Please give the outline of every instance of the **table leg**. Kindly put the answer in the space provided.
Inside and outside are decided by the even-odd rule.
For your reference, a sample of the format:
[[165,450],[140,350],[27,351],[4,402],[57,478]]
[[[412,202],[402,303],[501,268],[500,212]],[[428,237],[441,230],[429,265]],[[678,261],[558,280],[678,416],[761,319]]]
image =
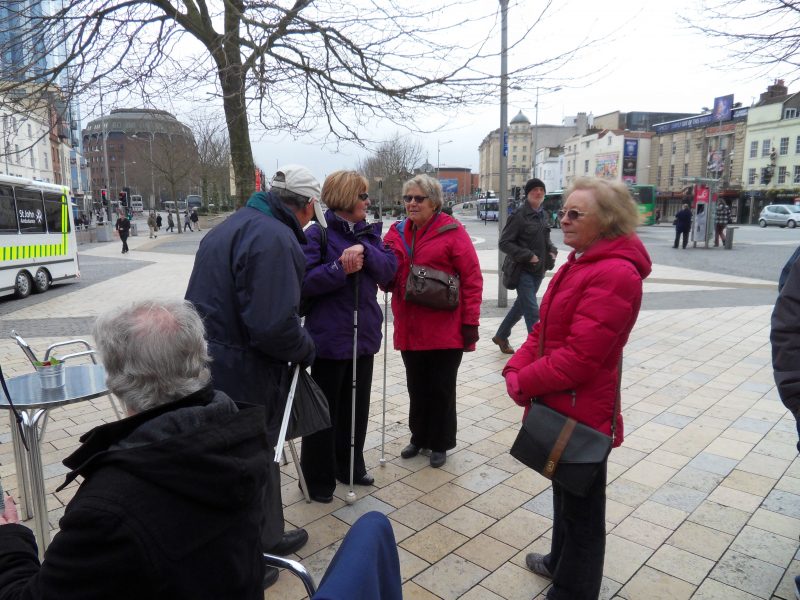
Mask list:
[[28,458],[30,465],[30,477],[32,496],[32,500],[34,504],[34,531],[37,541],[40,560],[43,560],[45,550],[49,544],[50,538],[49,520],[47,511],[40,443],[39,421],[46,414],[46,410],[39,409],[34,411],[23,411],[23,424],[29,444]]
[[12,436],[12,442],[17,480],[17,488],[19,517],[23,520],[29,519],[32,514],[30,487],[27,458],[26,451],[22,442],[15,417],[13,411],[9,411],[10,428]]

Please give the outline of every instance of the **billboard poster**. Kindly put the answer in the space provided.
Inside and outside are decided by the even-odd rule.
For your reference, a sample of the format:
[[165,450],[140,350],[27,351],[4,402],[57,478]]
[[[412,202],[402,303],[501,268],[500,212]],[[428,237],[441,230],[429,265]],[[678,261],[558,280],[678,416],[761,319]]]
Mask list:
[[618,175],[618,163],[619,157],[618,153],[610,153],[608,154],[601,154],[596,156],[596,165],[595,176],[606,179],[617,179]]
[[636,184],[636,177],[638,153],[638,139],[624,139],[622,180],[627,183]]
[[725,150],[723,149],[708,151],[707,164],[708,177],[717,178],[721,178],[724,169],[725,159]]
[[718,121],[729,120],[731,119],[734,95],[730,94],[725,96],[714,98],[714,108],[711,116],[713,121]]
[[444,194],[458,194],[458,179],[440,179]]

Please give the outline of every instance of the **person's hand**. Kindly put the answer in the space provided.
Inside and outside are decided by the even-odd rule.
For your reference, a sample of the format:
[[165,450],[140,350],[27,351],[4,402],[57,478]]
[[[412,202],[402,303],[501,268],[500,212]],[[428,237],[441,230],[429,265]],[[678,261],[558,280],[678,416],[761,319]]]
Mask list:
[[343,252],[339,260],[341,262],[346,274],[350,274],[358,271],[363,268],[364,260],[364,247],[361,243],[347,248]]
[[19,519],[16,504],[12,496],[5,496],[5,510],[0,516],[0,525],[19,523]]
[[531,258],[529,263],[536,264],[539,262],[540,262],[538,257],[534,254]]
[[505,375],[508,395],[518,404],[522,406],[526,405],[528,399],[522,391],[520,386],[517,372],[510,372]]
[[461,332],[463,340],[463,351],[474,351],[475,345],[479,339],[479,333],[477,325],[462,324],[461,328]]

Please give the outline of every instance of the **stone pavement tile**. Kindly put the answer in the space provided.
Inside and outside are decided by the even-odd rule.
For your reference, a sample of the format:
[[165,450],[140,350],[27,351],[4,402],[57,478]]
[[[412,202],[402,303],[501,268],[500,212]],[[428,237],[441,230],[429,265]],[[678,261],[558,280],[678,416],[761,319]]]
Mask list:
[[775,489],[788,492],[796,495],[800,495],[800,478],[785,476],[779,480],[775,486]]
[[476,493],[451,483],[446,483],[440,487],[418,498],[419,502],[427,505],[444,513],[448,513],[465,504],[477,496]]
[[790,564],[776,590],[774,596],[785,600],[796,600],[797,588],[794,580],[797,575],[800,574],[800,561],[795,561]]
[[403,548],[402,546],[397,546],[400,563],[400,572],[402,581],[408,581],[429,567],[429,563]]
[[724,438],[720,437],[709,444],[705,449],[703,454],[708,453],[718,456],[724,457],[738,461],[745,457],[753,448],[753,444]]
[[792,539],[770,532],[750,526],[745,526],[730,546],[732,550],[739,552],[783,568],[791,561],[798,549],[797,539]]
[[479,585],[470,590],[465,594],[460,597],[460,600],[505,600],[501,597],[490,590]]
[[633,511],[632,515],[637,518],[645,520],[674,530],[684,521],[689,514],[689,512],[676,508],[667,506],[660,503],[649,500],[640,505]]
[[728,550],[709,574],[711,578],[762,598],[769,598],[783,576],[783,569],[779,567],[734,551]]
[[641,520],[635,517],[630,516],[625,519],[610,532],[615,535],[647,547],[653,549],[658,549],[672,533],[671,529],[665,528],[646,521]]
[[689,462],[690,458],[685,456],[666,451],[662,449],[657,449],[648,455],[648,460],[658,464],[678,469],[682,468]]
[[718,560],[727,549],[734,538],[733,535],[686,520],[669,538],[666,542],[675,547],[712,560]]
[[[268,592],[265,592],[264,598],[268,600],[272,598],[280,598],[283,600],[299,600],[308,598],[301,580],[290,572],[285,570],[281,570],[278,580],[270,587]],[[320,582],[316,578],[315,582]]]
[[772,488],[776,485],[775,479],[743,471],[736,469],[727,476],[722,483],[725,487],[736,489],[763,497],[767,495]]
[[669,545],[664,545],[656,551],[646,564],[651,567],[690,583],[696,586],[700,584],[714,565],[715,561],[707,559],[679,548]]
[[512,475],[500,469],[486,465],[481,465],[453,480],[454,483],[477,493],[482,493],[488,490],[507,479]]
[[764,439],[755,446],[754,451],[765,455],[788,460],[793,460],[797,455],[796,436],[793,443],[785,443],[768,439]]
[[729,534],[736,535],[749,519],[750,513],[734,508],[720,505],[709,501],[704,501],[688,518],[688,520]]
[[[654,419],[638,428],[636,432],[636,436],[643,436],[649,439],[659,442],[665,442],[679,432],[680,428],[657,423]],[[669,402],[671,404],[674,399]]]
[[[602,580],[601,585],[599,600],[610,600],[616,596],[623,584],[621,584],[604,576]],[[542,600],[547,600],[543,595]]]
[[412,581],[406,581],[402,587],[402,598],[405,600],[440,600],[440,597],[430,592]]
[[419,531],[441,518],[444,513],[422,503],[418,501],[414,501],[394,511],[391,516],[395,520],[407,526]]
[[731,426],[731,428],[756,433],[765,434],[773,427],[773,423],[769,421],[766,421],[756,418],[744,416],[738,418]]
[[309,539],[307,543],[297,553],[298,557],[305,558],[313,554],[329,545],[339,541],[346,535],[350,528],[348,524],[331,515],[327,515],[317,520],[304,526],[308,533]]
[[723,432],[720,436],[721,438],[734,440],[747,443],[754,445],[758,443],[763,438],[763,434],[736,429],[730,427]]
[[510,427],[505,430],[495,433],[488,437],[488,439],[497,443],[503,444],[509,449],[513,444],[519,431],[519,425],[515,423],[514,427]]
[[377,468],[370,469],[370,472],[375,479],[375,487],[383,488],[392,482],[403,478],[409,475],[412,472],[401,466],[391,462],[387,462],[384,466]]
[[650,499],[668,506],[689,512],[693,510],[702,503],[707,493],[671,483],[667,483],[652,494]]
[[623,445],[613,450],[609,456],[609,462],[622,465],[629,467],[633,466],[647,456],[647,453],[627,447]]
[[644,453],[649,453],[658,448],[662,443],[644,435],[640,435],[638,429],[629,435],[625,435],[625,446],[632,449],[638,450]]
[[487,462],[489,466],[494,467],[511,474],[519,472],[529,468],[520,462],[509,454],[505,453],[497,456]]
[[791,539],[797,539],[800,535],[800,520],[761,508],[758,508],[748,522],[749,525],[788,537]]
[[391,525],[393,530],[396,542],[400,542],[417,532],[415,530],[389,518],[390,525]]
[[612,533],[607,535],[604,568],[604,575],[615,581],[624,582],[629,580],[649,558],[652,554],[653,550],[647,547],[625,539]]
[[397,508],[399,508],[423,495],[423,492],[400,481],[396,481],[372,493],[373,496]]
[[607,485],[614,481],[625,472],[627,471],[628,467],[624,465],[611,462],[607,462]]
[[702,470],[717,474],[722,476],[726,476],[736,467],[738,460],[703,451],[701,452],[690,461],[687,466],[695,469]]
[[469,561],[491,572],[495,571],[504,563],[517,553],[517,549],[512,547],[484,534],[479,534],[456,550],[455,553]]
[[400,544],[403,548],[430,563],[436,562],[466,542],[469,538],[439,523],[434,523],[405,540]]
[[658,488],[667,482],[677,471],[673,468],[657,464],[647,460],[642,460],[624,473],[620,478],[632,481],[653,488]]
[[671,412],[664,412],[652,419],[652,422],[678,429],[681,429],[690,423],[694,420],[692,417],[682,415]]
[[444,600],[455,600],[461,596],[489,575],[488,571],[454,554],[450,554],[415,577],[414,582]]
[[681,430],[661,445],[661,449],[683,455],[693,457],[703,450],[710,443],[717,438],[724,428],[717,428],[693,422]]
[[720,485],[709,495],[708,500],[726,506],[739,509],[743,511],[751,513],[755,511],[762,502],[762,497],[757,495]]
[[511,563],[506,563],[481,582],[482,586],[494,592],[507,600],[529,600],[550,585],[550,581],[534,574],[528,570]]
[[553,492],[551,487],[550,489],[546,490],[521,506],[526,509],[552,520],[553,516]]
[[620,597],[635,600],[643,599],[652,600],[688,600],[695,590],[695,586],[682,580],[645,566],[633,576],[618,593]]
[[706,579],[697,589],[691,600],[758,600],[758,597],[720,582],[712,579]]
[[487,529],[484,533],[504,543],[519,549],[523,548],[547,531],[553,526],[551,520],[520,507]]
[[[351,525],[360,517],[370,511],[376,511],[388,515],[394,512],[395,508],[380,500],[371,496],[359,497],[354,505],[346,505],[333,512],[333,515]],[[287,520],[291,520],[286,515],[286,510],[284,510],[284,514]],[[338,500],[334,497],[334,503]],[[321,505],[324,506],[332,506],[330,505]]]
[[612,500],[606,499],[606,520],[608,524],[616,525],[623,521],[635,509],[632,507]]
[[[430,492],[443,485],[453,479],[453,475],[440,469],[434,469],[429,467],[418,471],[402,479],[404,483],[424,492]],[[428,457],[423,457],[426,462],[430,462]]]
[[496,519],[465,506],[463,506],[439,519],[439,523],[471,539],[496,522]]
[[772,457],[756,452],[752,452],[739,462],[737,468],[744,471],[770,477],[777,479],[782,476],[789,466],[791,461],[784,459]]
[[[499,484],[488,491],[476,497],[468,502],[467,506],[493,518],[498,519],[505,517],[509,513],[523,505],[530,499],[530,495],[524,492],[508,486],[504,484]],[[552,499],[551,501],[551,511],[552,509]]]
[[606,493],[607,497],[632,507],[636,507],[648,499],[656,490],[655,488],[628,480],[622,479],[616,479],[607,486]]
[[723,479],[723,475],[700,469],[690,466],[686,466],[679,471],[669,482],[706,493],[709,493],[717,487]]
[[508,452],[508,447],[488,440],[482,440],[468,447],[470,451],[480,454],[489,458],[493,458],[497,456]]
[[765,509],[797,519],[800,519],[800,495],[790,493],[782,490],[774,489],[767,496],[764,500],[762,506]]

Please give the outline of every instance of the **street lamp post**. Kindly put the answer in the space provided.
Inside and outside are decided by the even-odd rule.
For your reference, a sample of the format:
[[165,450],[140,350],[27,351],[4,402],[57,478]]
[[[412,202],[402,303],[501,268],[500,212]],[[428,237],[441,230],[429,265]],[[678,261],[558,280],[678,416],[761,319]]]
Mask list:
[[[155,187],[154,182],[153,159],[153,144],[154,132],[147,132],[148,136],[149,150],[149,157],[151,176],[151,193],[150,210],[155,210]],[[139,137],[135,132],[131,137],[139,139]]]
[[437,179],[439,179],[440,163],[440,146],[445,145],[453,142],[453,140],[449,140],[442,142],[439,140],[437,140],[437,168],[436,172],[437,176]]
[[[508,143],[507,104],[508,82],[507,70],[508,16],[508,0],[499,0],[501,9],[501,69],[500,92],[500,120],[499,141],[501,146],[500,161],[500,168],[498,228],[501,234],[505,226],[507,218],[507,163]],[[507,290],[502,284],[502,277],[498,277],[498,307],[503,308],[507,306]],[[498,273],[502,273],[502,265],[504,258],[503,252],[498,249]]]

